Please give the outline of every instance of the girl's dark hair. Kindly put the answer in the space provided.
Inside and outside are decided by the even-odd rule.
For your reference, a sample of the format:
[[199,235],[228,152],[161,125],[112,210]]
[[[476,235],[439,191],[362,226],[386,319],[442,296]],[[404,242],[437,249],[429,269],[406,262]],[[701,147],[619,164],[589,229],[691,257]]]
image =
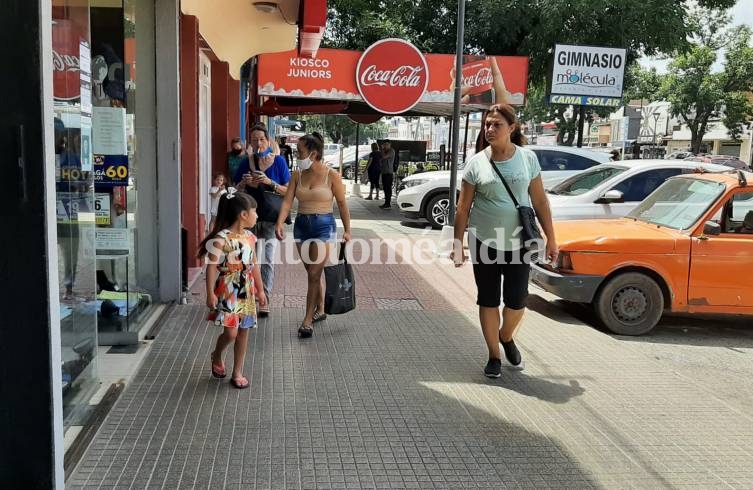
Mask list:
[[203,258],[207,253],[207,243],[216,237],[218,233],[224,229],[231,227],[238,219],[242,212],[257,208],[257,203],[255,199],[246,193],[236,191],[233,195],[228,193],[222,195],[219,202],[217,214],[214,227],[206,237],[200,243],[197,255],[199,259]]
[[311,152],[313,151],[317,154],[319,159],[323,159],[323,150],[324,146],[323,139],[319,133],[314,132],[314,133],[305,135],[298,139],[300,143]]
[[[483,119],[482,124],[484,124],[487,115],[493,113],[497,113],[506,120],[509,125],[513,126],[513,131],[510,136],[511,142],[518,146],[523,146],[527,144],[527,138],[523,135],[521,127],[513,107],[507,104],[495,104],[490,106]],[[481,127],[485,130],[485,125]]]

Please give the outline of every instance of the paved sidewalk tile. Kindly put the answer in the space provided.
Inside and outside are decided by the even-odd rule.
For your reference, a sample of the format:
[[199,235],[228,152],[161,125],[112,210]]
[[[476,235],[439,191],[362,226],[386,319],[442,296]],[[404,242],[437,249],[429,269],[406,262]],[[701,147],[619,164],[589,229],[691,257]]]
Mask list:
[[[302,488],[750,488],[753,484],[753,419],[656,361],[577,321],[560,322],[530,311],[518,337],[527,368],[521,372],[505,369],[500,380],[487,380],[481,372],[487,359],[475,313],[475,287],[468,267],[457,270],[443,265],[356,265],[359,310],[317,323],[313,339],[297,339],[305,293],[302,266],[281,265],[270,317],[251,333],[245,370],[252,387],[242,391],[209,376],[209,355],[219,330],[207,324],[200,290],[189,305],[175,307],[132,383],[126,388],[66,486],[72,488],[232,488],[237,489]],[[386,222],[375,233],[388,235],[392,225]],[[231,354],[224,359],[231,368]]]

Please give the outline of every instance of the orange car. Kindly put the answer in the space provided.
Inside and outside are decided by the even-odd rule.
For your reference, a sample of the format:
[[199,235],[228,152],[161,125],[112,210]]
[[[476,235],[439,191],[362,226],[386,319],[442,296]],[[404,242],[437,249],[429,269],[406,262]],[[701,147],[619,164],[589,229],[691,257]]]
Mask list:
[[657,324],[665,310],[676,312],[753,315],[753,172],[732,171],[721,173],[699,173],[670,178],[627,216],[616,220],[563,221],[554,223],[561,254],[555,265],[536,264],[532,267],[531,282],[565,300],[591,304],[601,322],[612,332],[625,335],[639,335],[648,332]]

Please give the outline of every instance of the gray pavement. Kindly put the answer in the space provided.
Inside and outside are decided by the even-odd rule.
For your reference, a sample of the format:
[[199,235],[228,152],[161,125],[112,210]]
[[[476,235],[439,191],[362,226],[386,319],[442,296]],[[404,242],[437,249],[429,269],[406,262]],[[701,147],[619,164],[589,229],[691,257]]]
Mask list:
[[[176,307],[148,352],[144,365],[122,395],[68,483],[69,488],[483,488],[753,488],[753,409],[750,404],[753,345],[751,333],[732,320],[713,320],[710,333],[697,320],[669,319],[655,335],[637,340],[609,336],[588,324],[588,315],[535,295],[518,338],[527,364],[524,372],[506,370],[500,380],[487,380],[481,373],[487,357],[476,319],[471,268],[455,269],[446,265],[356,265],[359,310],[318,323],[312,340],[296,338],[305,291],[301,265],[279,265],[272,314],[251,336],[246,368],[252,388],[240,391],[209,377],[209,354],[218,330],[203,321],[205,310],[200,289],[189,305]],[[422,230],[401,225],[396,211],[377,210],[378,202],[350,198],[356,236],[419,238]],[[714,328],[722,334],[722,341],[713,336]]]

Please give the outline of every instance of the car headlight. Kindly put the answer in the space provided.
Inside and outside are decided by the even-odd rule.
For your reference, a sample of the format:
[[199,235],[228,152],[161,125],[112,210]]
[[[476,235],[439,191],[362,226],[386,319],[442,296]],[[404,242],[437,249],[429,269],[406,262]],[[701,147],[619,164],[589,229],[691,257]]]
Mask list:
[[408,188],[413,187],[424,184],[430,181],[428,180],[430,179],[412,179],[408,180],[404,180],[400,183],[404,188]]

